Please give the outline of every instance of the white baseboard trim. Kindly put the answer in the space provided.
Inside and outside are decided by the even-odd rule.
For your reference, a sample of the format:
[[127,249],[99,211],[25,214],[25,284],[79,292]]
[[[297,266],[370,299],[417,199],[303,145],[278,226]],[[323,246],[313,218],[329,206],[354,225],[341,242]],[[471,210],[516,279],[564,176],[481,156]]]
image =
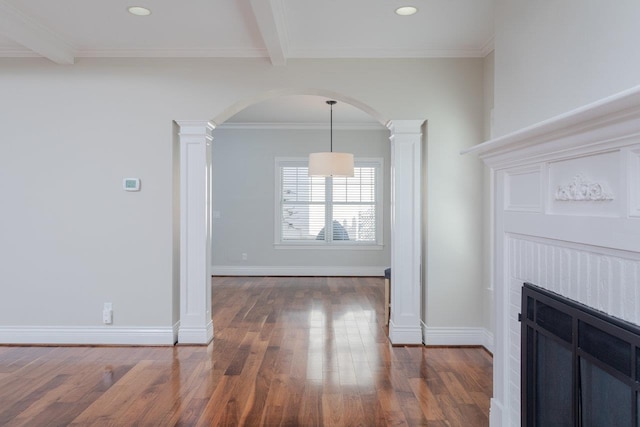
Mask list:
[[418,326],[399,326],[394,324],[392,320],[390,320],[389,325],[389,338],[390,342],[394,345],[409,345],[422,344],[421,328]]
[[180,327],[178,333],[178,344],[185,344],[206,345],[210,343],[213,339],[213,324],[210,320],[205,327]]
[[363,276],[375,276],[380,277],[384,276],[385,266],[350,266],[346,267],[342,266],[297,266],[293,267],[289,266],[225,266],[215,265],[210,267],[212,276]]
[[483,345],[487,351],[489,351],[492,355],[494,352],[494,334],[485,329],[483,329],[483,335],[484,341]]
[[173,346],[176,342],[177,324],[172,327],[115,327],[111,326],[97,327],[62,327],[40,326],[0,326],[0,343],[4,344],[81,345],[160,345]]
[[423,341],[425,345],[442,346],[482,346],[493,354],[493,335],[484,328],[468,327],[429,327],[421,321]]
[[505,413],[502,404],[493,397],[490,402],[490,427],[505,427],[509,425],[507,420],[504,418]]

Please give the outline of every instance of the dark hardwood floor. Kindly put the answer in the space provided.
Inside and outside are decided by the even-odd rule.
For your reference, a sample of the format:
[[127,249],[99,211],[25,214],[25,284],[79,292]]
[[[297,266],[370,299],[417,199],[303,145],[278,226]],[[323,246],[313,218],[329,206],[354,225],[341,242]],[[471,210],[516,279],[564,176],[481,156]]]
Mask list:
[[192,425],[381,426],[390,425],[465,426],[487,426],[492,383],[492,357],[481,348],[391,347],[387,339],[383,319],[383,278],[258,278],[213,278],[214,342],[208,346],[148,347],[0,347],[0,426],[188,426]]

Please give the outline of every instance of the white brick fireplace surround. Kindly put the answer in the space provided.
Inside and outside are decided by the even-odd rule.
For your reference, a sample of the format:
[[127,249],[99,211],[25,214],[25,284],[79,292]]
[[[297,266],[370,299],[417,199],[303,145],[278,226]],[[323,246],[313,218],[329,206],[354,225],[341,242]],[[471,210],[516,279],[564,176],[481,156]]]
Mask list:
[[495,291],[495,313],[494,392],[491,404],[490,424],[494,427],[520,426],[520,324],[518,320],[522,283],[527,281],[632,323],[640,324],[640,86],[511,134],[486,142],[467,151],[479,155],[491,169],[493,280]]

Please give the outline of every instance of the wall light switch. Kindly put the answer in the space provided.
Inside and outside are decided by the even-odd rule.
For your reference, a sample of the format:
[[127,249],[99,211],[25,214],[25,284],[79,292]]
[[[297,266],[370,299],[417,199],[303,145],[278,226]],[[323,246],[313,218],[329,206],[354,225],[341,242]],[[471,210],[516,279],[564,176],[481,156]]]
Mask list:
[[123,189],[126,191],[140,191],[140,185],[141,183],[139,178],[124,178],[123,181]]
[[213,213],[213,218],[216,219],[220,219],[221,217],[221,212],[216,210],[214,210]]

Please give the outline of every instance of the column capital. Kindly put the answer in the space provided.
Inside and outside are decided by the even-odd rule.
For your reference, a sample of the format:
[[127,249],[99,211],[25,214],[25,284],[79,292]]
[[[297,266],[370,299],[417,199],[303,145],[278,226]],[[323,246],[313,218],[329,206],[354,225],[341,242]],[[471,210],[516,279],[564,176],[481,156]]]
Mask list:
[[424,120],[390,120],[386,126],[390,131],[392,135],[396,134],[422,134],[422,125],[424,122]]
[[179,133],[180,137],[187,137],[204,136],[209,139],[212,139],[212,132],[216,127],[214,123],[210,121],[206,120],[176,120],[176,122],[180,128]]

